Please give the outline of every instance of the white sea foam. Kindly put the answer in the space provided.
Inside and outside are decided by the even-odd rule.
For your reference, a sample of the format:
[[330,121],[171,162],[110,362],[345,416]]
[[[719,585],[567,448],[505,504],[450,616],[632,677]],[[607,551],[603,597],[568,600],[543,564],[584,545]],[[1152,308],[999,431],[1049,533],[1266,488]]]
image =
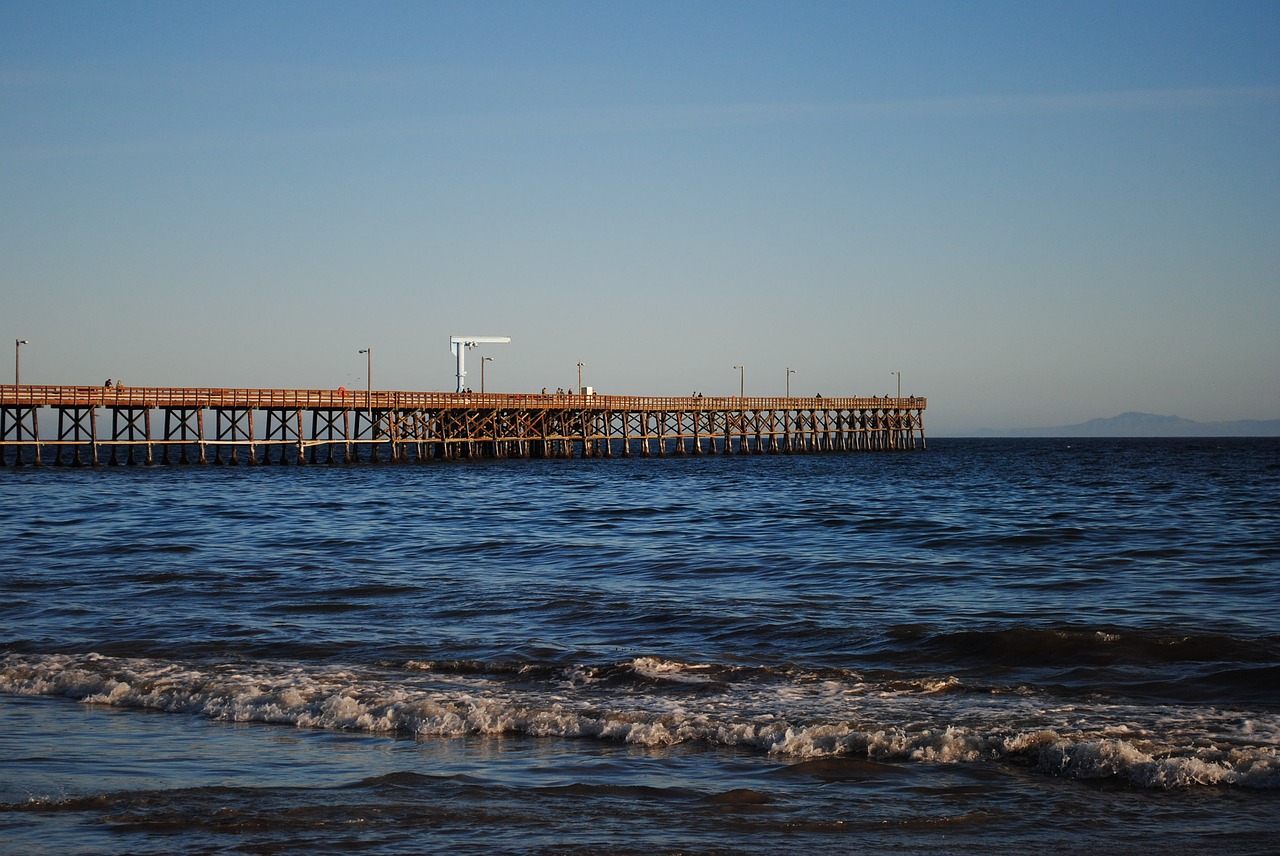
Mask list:
[[1201,708],[1136,709],[1115,705],[1053,707],[1021,694],[957,693],[954,678],[897,682],[890,688],[829,680],[710,682],[701,678],[711,669],[644,657],[625,664],[643,679],[671,682],[671,692],[619,692],[581,676],[599,671],[591,667],[569,670],[541,684],[526,677],[507,681],[492,673],[439,673],[422,663],[410,669],[359,670],[280,663],[199,666],[146,659],[121,659],[90,655],[10,655],[0,658],[0,693],[70,697],[88,703],[190,713],[226,721],[276,723],[301,727],[434,737],[511,734],[545,737],[589,737],[659,747],[698,742],[766,751],[783,758],[864,757],[875,760],[948,764],[996,761],[1026,763],[1053,775],[1084,779],[1115,779],[1143,788],[1183,788],[1201,785],[1227,785],[1279,789],[1278,717]]
[[1119,778],[1141,787],[1179,788],[1197,785],[1236,785],[1267,789],[1280,788],[1280,761],[1273,746],[1270,751],[1196,747],[1186,754],[1158,757],[1124,740],[1091,740],[1069,741],[1062,740],[1041,748],[1038,767],[1049,772],[1085,779]]
[[650,657],[640,657],[631,661],[631,668],[638,674],[649,679],[675,681],[685,683],[707,683],[712,679],[704,673],[711,667],[706,664],[690,664]]

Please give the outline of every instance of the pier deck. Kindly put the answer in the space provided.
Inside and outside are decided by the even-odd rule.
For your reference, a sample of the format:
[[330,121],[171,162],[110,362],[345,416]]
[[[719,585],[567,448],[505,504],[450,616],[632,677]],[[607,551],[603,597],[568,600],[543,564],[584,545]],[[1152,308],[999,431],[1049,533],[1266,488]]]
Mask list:
[[669,397],[560,394],[465,393],[345,390],[0,385],[0,466],[120,463],[223,463],[272,463],[316,463],[449,460],[461,458],[599,457],[923,450],[925,398]]

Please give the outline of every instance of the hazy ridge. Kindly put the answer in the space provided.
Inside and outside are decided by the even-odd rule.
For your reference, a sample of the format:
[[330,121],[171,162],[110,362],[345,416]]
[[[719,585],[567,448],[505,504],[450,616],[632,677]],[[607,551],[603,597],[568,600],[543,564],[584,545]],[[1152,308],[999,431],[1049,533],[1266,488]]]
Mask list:
[[1280,436],[1280,420],[1246,420],[1202,422],[1177,417],[1137,412],[1126,412],[1113,417],[1095,419],[1072,425],[1005,430],[989,430],[981,432],[979,436],[1028,437],[1253,437]]

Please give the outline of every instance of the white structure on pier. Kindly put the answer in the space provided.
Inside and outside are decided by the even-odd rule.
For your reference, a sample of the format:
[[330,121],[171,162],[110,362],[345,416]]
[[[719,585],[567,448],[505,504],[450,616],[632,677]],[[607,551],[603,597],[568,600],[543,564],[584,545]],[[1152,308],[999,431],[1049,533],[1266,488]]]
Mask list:
[[480,344],[501,344],[510,343],[510,337],[481,336],[450,336],[451,351],[456,358],[457,376],[457,385],[456,392],[463,392],[465,388],[465,351],[475,347]]

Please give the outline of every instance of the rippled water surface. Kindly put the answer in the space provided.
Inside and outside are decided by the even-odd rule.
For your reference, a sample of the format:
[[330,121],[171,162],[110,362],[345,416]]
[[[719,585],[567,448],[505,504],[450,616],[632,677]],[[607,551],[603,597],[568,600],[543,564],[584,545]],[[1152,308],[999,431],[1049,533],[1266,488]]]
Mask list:
[[323,467],[146,467],[0,469],[0,846],[14,852],[171,852],[281,851],[736,852],[880,851],[1127,852],[1159,839],[1175,852],[1273,852],[1280,821],[1280,440],[946,440],[921,453]]

